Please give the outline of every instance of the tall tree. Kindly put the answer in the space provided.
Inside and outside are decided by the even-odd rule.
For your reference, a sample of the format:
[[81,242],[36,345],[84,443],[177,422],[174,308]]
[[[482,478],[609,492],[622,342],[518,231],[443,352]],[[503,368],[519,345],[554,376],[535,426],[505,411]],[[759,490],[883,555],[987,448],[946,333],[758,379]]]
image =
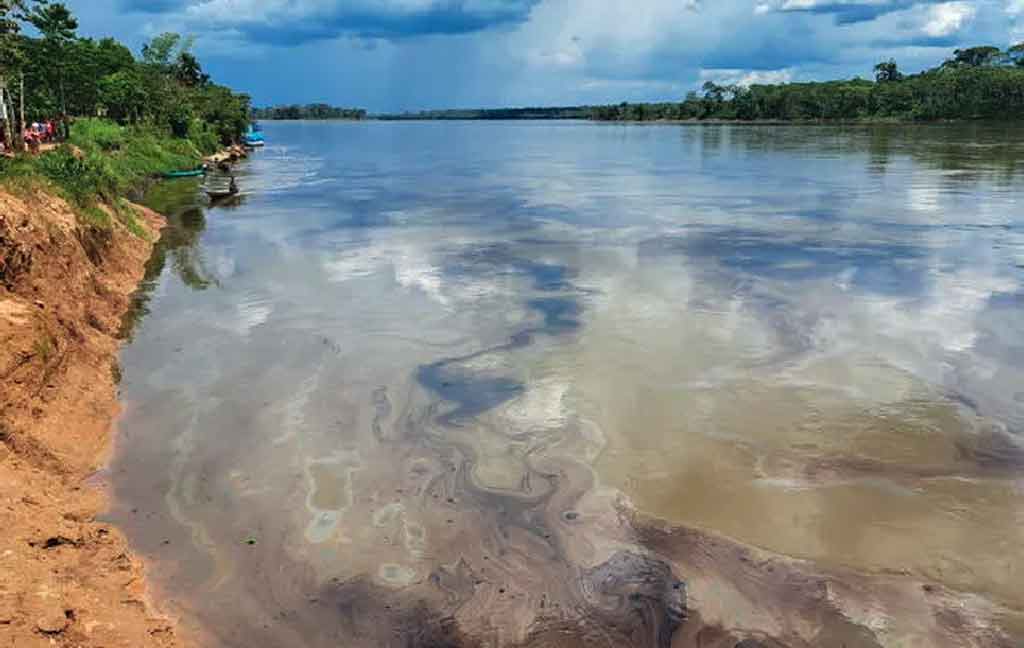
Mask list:
[[69,47],[75,39],[78,21],[63,3],[51,3],[47,0],[41,0],[27,16],[27,20],[42,34],[42,48],[46,60],[43,62],[44,78],[49,83],[57,87],[62,114],[67,114],[67,102],[65,88],[65,80]]
[[198,60],[190,51],[183,51],[179,53],[175,66],[174,73],[177,80],[184,85],[194,87],[208,83],[210,79],[209,75],[204,73]]
[[874,66],[875,78],[878,83],[896,82],[903,79],[903,74],[899,71],[895,60],[889,59],[890,60],[880,62]]
[[153,38],[150,42],[143,45],[142,52],[143,63],[160,69],[165,72],[170,72],[176,61],[185,53],[189,53],[194,43],[194,39],[190,37],[186,38],[177,33],[165,32]]

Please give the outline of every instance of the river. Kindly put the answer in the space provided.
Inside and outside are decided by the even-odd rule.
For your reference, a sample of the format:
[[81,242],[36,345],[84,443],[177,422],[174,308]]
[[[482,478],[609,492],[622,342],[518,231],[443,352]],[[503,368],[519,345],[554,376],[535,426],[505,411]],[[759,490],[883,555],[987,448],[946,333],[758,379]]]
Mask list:
[[271,123],[265,125],[268,146],[237,168],[242,196],[217,208],[202,205],[190,180],[161,184],[148,199],[172,219],[127,329],[117,452],[108,472],[115,499],[110,516],[149,560],[152,586],[204,643],[226,646],[737,646],[1020,646],[1024,639],[1024,127],[1005,125],[831,127],[710,125],[646,126],[565,122]]

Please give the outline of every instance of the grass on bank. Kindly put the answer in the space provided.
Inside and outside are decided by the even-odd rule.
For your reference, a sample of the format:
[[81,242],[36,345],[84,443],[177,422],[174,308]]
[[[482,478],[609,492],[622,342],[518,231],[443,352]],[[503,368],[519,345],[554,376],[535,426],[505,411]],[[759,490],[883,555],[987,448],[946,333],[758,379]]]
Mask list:
[[203,155],[219,149],[219,138],[198,121],[187,139],[175,138],[150,126],[121,126],[111,121],[91,118],[75,121],[68,142],[51,151],[36,156],[22,155],[12,158],[0,158],[0,186],[21,196],[48,190],[66,200],[75,210],[80,222],[103,228],[110,228],[112,214],[134,234],[145,237],[145,230],[135,219],[135,212],[124,198],[133,190],[142,188],[146,182],[168,171],[197,168]]

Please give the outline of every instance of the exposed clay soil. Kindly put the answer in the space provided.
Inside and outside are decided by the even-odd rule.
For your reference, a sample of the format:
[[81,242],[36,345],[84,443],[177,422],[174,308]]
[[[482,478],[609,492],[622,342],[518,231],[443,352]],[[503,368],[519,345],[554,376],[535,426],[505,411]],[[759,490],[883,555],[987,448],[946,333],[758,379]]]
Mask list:
[[0,529],[0,646],[138,647],[182,645],[170,622],[156,613],[147,602],[141,563],[129,553],[123,534],[95,519],[106,503],[102,493],[84,482],[105,460],[117,407],[117,358],[119,325],[164,219],[139,207],[140,221],[151,234],[148,241],[133,235],[117,222],[110,230],[80,225],[65,202],[42,194],[25,200],[0,191]]

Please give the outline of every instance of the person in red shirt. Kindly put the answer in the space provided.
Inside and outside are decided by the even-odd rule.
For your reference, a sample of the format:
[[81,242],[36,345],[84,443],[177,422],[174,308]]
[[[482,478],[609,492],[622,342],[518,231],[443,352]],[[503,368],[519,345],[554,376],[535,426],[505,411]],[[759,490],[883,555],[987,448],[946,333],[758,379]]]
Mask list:
[[25,142],[31,152],[34,153],[38,152],[39,144],[38,134],[31,127],[25,129],[23,136]]

